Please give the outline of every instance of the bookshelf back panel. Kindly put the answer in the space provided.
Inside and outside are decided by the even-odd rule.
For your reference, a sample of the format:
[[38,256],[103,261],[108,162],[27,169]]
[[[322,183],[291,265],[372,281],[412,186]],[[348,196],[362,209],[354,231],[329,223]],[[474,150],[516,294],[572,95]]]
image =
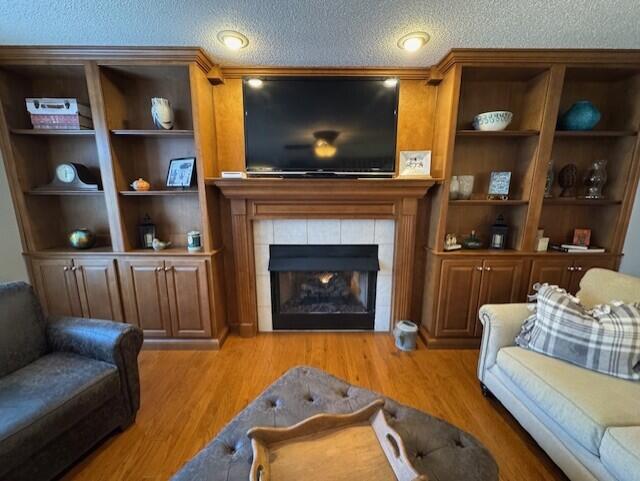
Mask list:
[[587,205],[544,205],[538,228],[544,229],[544,235],[550,238],[550,243],[571,243],[573,239],[574,228],[591,229],[591,244],[600,247],[604,247],[608,252],[611,248],[617,224],[617,220],[620,210],[620,205],[591,206]]
[[187,240],[187,233],[192,230],[202,230],[199,204],[197,195],[179,195],[181,196],[135,197],[121,198],[121,207],[125,223],[126,232],[129,237],[130,245],[134,248],[140,248],[138,227],[147,213],[156,227],[157,237],[164,241],[171,241],[174,247],[186,246]]
[[151,114],[151,98],[160,97],[168,99],[174,112],[174,129],[193,129],[193,124],[188,66],[108,66],[102,66],[101,71],[101,78],[106,107],[107,124],[110,129],[155,129]]
[[491,171],[508,171],[512,174],[511,178],[509,199],[528,200],[529,198],[534,166],[534,160],[538,136],[520,138],[498,137],[457,137],[455,148],[452,175],[475,175],[472,199],[487,199]]
[[80,103],[90,106],[84,67],[79,65],[67,65],[61,66],[43,65],[41,66],[6,66],[0,67],[0,96],[8,123],[11,128],[28,129],[32,127],[29,115],[26,109],[25,98],[33,97],[76,98]]
[[457,124],[457,130],[472,129],[472,123],[475,116],[484,112],[505,110],[510,111],[514,114],[512,122],[506,129],[511,130],[539,130],[541,126],[544,103],[547,92],[549,74],[547,70],[534,68],[520,68],[464,67],[462,74],[462,81],[460,89],[460,99]]
[[577,188],[577,196],[585,195],[584,178],[595,160],[603,159],[607,160],[607,182],[604,187],[603,193],[607,199],[618,200],[623,199],[626,191],[633,159],[634,147],[636,140],[635,136],[625,137],[602,138],[590,137],[556,137],[552,152],[552,159],[555,176],[552,192],[554,197],[559,197],[561,190],[558,179],[558,174],[565,165],[573,163],[578,167]]
[[23,191],[28,191],[37,187],[44,186],[53,180],[56,167],[62,163],[71,162],[79,163],[87,166],[97,179],[101,179],[99,162],[97,155],[95,140],[93,136],[82,137],[44,136],[28,136],[12,135],[14,154],[20,174],[21,187]]
[[509,226],[509,231],[507,244],[509,249],[520,249],[521,240],[523,234],[526,209],[526,205],[517,206],[499,205],[493,205],[471,206],[459,204],[450,204],[447,219],[447,233],[456,233],[459,244],[474,229],[486,248],[488,244],[490,237],[491,226],[495,223],[498,216],[502,215]]
[[[195,156],[194,138],[186,137],[171,138],[161,137],[127,137],[113,136],[113,143],[116,154],[117,171],[116,180],[118,190],[130,190],[130,184],[135,180],[141,177],[151,183],[151,189],[159,190],[166,188],[167,175],[171,159]],[[196,182],[194,177],[193,186]]]
[[615,69],[569,68],[566,73],[560,105],[560,115],[567,111],[575,102],[582,100],[591,101],[601,113],[602,117],[593,130],[627,130],[638,131],[640,127],[640,74],[637,70]]
[[108,221],[106,211],[105,198],[101,195],[76,197],[72,196],[26,196],[27,210],[34,235],[35,244],[37,250],[68,247],[68,236],[74,230],[80,228],[87,228],[93,231],[97,237],[96,248],[111,245]]

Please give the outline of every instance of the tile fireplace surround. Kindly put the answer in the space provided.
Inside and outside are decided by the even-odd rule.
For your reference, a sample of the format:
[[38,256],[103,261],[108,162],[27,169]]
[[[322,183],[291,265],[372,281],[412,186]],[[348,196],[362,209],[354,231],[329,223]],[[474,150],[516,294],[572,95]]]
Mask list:
[[269,245],[274,244],[318,245],[323,244],[371,244],[378,245],[378,254],[380,266],[376,283],[375,331],[386,331],[390,330],[391,296],[393,285],[393,268],[395,233],[395,220],[378,219],[280,219],[278,220],[257,220],[253,222],[254,251],[258,314],[258,330],[264,332],[272,331],[272,318],[270,274],[268,270],[269,256]]

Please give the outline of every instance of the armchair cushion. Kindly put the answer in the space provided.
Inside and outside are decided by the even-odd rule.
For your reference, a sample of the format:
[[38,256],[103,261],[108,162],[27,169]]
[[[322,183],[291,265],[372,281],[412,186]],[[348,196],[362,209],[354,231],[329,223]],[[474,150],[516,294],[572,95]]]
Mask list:
[[526,304],[522,303],[520,304],[503,304],[483,305],[480,309],[479,314],[480,320],[483,325],[482,344],[478,369],[479,380],[484,381],[484,372],[492,367],[496,362],[498,351],[503,347],[511,346],[515,345],[515,339],[521,328],[523,322],[531,313]]
[[70,352],[78,355],[108,363],[118,368],[122,393],[129,406],[132,415],[138,411],[140,393],[137,357],[142,345],[143,337],[142,331],[138,328],[129,324],[91,319],[63,317],[50,320],[47,327],[47,336],[49,345],[52,350],[60,352]]
[[90,359],[71,353],[58,352],[43,356],[32,363],[0,379],[0,479],[3,473],[24,462],[49,442],[70,428],[78,421],[120,393],[120,382],[116,367],[109,363]]
[[34,361],[47,352],[47,347],[45,333],[45,321],[37,299],[31,287],[24,282],[0,283],[0,378],[25,366]]

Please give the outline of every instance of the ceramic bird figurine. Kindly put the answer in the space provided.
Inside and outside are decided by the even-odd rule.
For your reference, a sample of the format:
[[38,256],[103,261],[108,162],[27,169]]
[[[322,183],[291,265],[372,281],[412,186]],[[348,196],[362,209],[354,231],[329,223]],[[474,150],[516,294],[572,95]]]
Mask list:
[[163,250],[171,246],[172,243],[169,241],[162,241],[157,238],[154,238],[152,242],[152,246],[155,251],[158,251]]

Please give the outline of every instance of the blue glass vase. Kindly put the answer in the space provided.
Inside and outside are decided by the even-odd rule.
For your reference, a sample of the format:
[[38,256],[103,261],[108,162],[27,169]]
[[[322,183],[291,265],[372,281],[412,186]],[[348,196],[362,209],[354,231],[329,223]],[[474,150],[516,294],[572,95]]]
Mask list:
[[589,101],[583,100],[575,103],[561,116],[560,123],[560,128],[564,130],[569,130],[586,131],[591,130],[597,125],[601,118],[601,112]]

